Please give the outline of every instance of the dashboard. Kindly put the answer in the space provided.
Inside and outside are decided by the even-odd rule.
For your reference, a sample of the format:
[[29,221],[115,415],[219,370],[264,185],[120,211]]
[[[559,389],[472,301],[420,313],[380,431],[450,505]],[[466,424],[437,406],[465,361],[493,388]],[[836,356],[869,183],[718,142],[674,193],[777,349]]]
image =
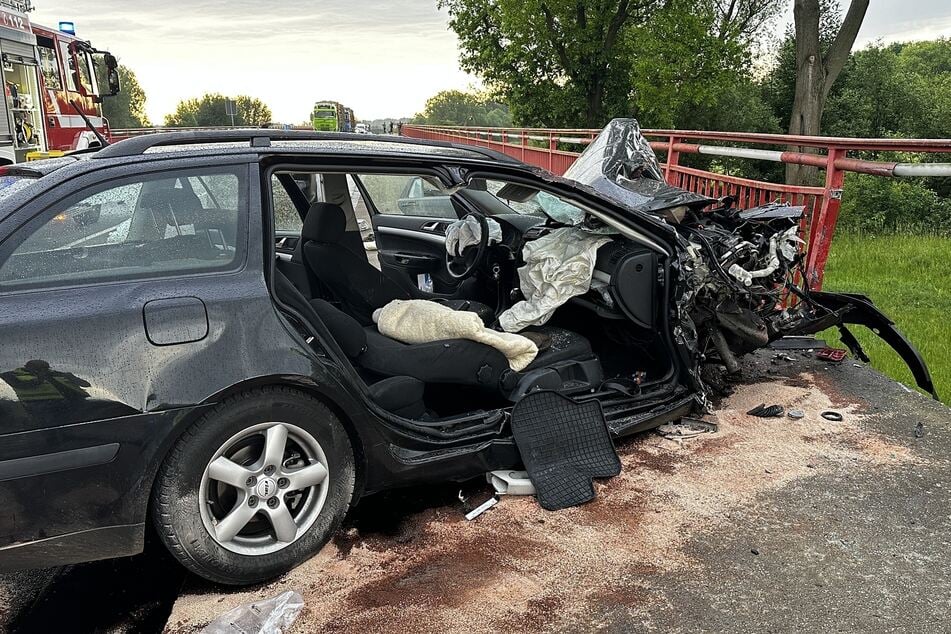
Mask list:
[[[627,319],[645,328],[654,329],[659,282],[657,253],[626,238],[616,237],[612,242],[604,245],[598,251],[591,289],[584,295],[572,298],[570,302],[594,312],[602,317],[610,319]],[[501,214],[492,216],[502,227],[503,238],[501,246],[511,254],[510,258],[521,265],[521,250],[525,243],[545,235],[550,230],[543,217],[515,214]],[[517,277],[513,277],[513,283],[517,286]]]

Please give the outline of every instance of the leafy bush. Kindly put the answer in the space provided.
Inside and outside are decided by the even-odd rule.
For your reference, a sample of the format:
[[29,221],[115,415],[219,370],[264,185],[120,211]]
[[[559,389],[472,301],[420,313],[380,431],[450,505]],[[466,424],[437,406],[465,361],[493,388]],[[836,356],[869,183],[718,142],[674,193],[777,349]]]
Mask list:
[[941,196],[918,180],[891,179],[861,174],[848,174],[846,178],[839,221],[839,227],[848,231],[867,233],[918,233],[951,237],[951,199]]

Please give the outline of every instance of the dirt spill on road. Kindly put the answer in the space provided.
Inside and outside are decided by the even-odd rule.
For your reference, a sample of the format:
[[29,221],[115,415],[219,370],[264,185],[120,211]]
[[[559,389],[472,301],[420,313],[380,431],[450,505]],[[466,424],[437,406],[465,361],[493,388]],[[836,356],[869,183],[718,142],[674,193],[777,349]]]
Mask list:
[[[764,383],[742,386],[709,419],[719,423],[719,433],[677,443],[651,433],[618,443],[618,451],[624,466],[621,476],[596,484],[598,499],[584,506],[554,513],[543,511],[532,498],[508,498],[474,522],[466,522],[457,503],[406,514],[390,533],[349,531],[333,541],[316,557],[274,583],[245,592],[193,594],[180,596],[167,626],[169,632],[193,631],[229,608],[294,588],[304,595],[306,606],[293,631],[449,632],[538,631],[564,629],[583,622],[586,630],[598,627],[598,614],[628,610],[635,613],[652,596],[651,579],[658,573],[692,566],[684,547],[695,532],[731,522],[730,512],[796,480],[848,465],[894,465],[917,459],[908,449],[864,429],[861,403],[850,403],[816,386],[810,375],[785,383]],[[744,412],[765,401],[806,411],[805,419],[756,419]],[[844,421],[836,424],[818,417],[827,408],[843,413]],[[477,502],[488,496],[488,488],[473,496]]]

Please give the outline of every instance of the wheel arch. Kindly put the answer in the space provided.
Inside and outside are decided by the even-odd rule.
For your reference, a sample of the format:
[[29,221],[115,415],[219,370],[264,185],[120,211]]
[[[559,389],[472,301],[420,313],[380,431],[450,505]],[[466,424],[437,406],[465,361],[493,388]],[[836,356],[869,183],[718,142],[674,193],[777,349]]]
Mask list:
[[367,460],[364,442],[354,421],[354,416],[339,403],[339,397],[316,382],[310,377],[298,375],[268,375],[247,379],[226,388],[211,396],[195,407],[189,408],[175,424],[174,431],[166,436],[160,447],[155,453],[149,467],[147,485],[141,488],[141,517],[147,522],[151,509],[151,493],[155,486],[159,470],[167,458],[169,453],[184,433],[218,403],[238,394],[252,390],[273,387],[291,388],[316,399],[331,410],[346,430],[354,452],[355,478],[352,506],[356,504],[363,492],[367,477]]

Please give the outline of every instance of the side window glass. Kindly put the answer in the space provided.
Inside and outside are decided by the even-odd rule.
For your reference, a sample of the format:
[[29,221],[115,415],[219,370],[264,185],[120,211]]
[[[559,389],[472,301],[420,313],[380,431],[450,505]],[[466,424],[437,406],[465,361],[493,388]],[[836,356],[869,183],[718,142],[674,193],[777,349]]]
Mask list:
[[69,50],[68,44],[64,42],[60,42],[60,47],[61,55],[64,61],[66,77],[65,78],[65,82],[67,90],[72,91],[78,91],[76,80],[77,76],[77,70],[75,66],[74,59]]
[[271,181],[272,201],[274,212],[275,231],[280,232],[291,233],[299,235],[302,230],[302,219],[286,190],[275,174]]
[[38,46],[41,70],[46,88],[60,90],[62,87],[60,71],[54,49],[44,46]]
[[242,223],[246,224],[246,181],[243,170],[202,174],[190,173],[177,176],[164,172],[160,178],[130,180],[89,190],[55,205],[21,230],[23,237],[15,236],[0,249],[0,289],[65,285],[191,272],[229,269],[235,266],[243,255],[242,242],[246,242]]
[[458,217],[450,196],[445,193],[435,184],[422,176],[400,175],[360,175],[359,177],[378,212],[382,214],[389,214],[454,219]]

